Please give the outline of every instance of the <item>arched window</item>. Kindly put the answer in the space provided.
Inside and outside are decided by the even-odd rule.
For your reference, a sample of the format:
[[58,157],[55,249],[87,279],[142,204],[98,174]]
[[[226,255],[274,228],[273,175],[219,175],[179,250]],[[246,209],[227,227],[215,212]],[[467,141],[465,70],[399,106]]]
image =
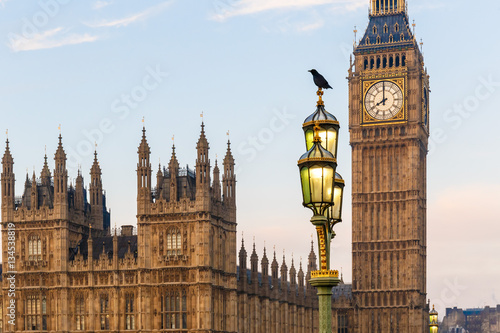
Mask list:
[[42,251],[41,240],[39,236],[37,235],[32,235],[29,237],[28,244],[28,260],[31,261],[38,261],[42,259]]
[[400,37],[400,41],[404,41],[405,39],[405,37],[403,33],[401,33]]
[[381,67],[381,60],[379,56],[377,59],[377,64],[376,62],[377,66],[376,65],[377,69]]
[[376,26],[374,24],[373,29],[373,34],[377,34],[378,30]]
[[375,58],[371,58],[370,61],[370,69],[373,69],[374,67],[374,62],[375,64],[374,59]]
[[101,294],[100,297],[100,302],[99,313],[101,330],[109,330],[110,325],[109,310],[109,302],[108,295],[106,294]]
[[78,296],[75,298],[76,326],[76,330],[80,331],[84,331],[85,329],[85,301],[83,296]]
[[45,295],[28,295],[25,301],[25,323],[27,330],[32,331],[47,331],[47,301]]
[[402,56],[402,66],[406,66],[406,57],[404,53]]
[[377,36],[377,41],[376,39],[377,44],[380,44],[381,42],[381,37],[379,36]]
[[397,22],[394,26],[394,31],[397,32],[399,31],[399,25]]
[[366,57],[364,60],[364,68],[365,70],[368,69],[368,60]]
[[392,42],[390,43],[394,42],[394,38],[392,34],[389,36],[389,42]]
[[167,236],[167,255],[178,255],[182,254],[182,241],[181,232],[176,228],[172,228],[168,231]]
[[160,306],[161,318],[161,329],[187,329],[187,298],[185,292],[173,291],[168,291],[162,295],[162,298]]
[[387,24],[385,24],[383,30],[384,28],[384,33],[388,33],[388,28]]
[[134,295],[135,294],[131,293],[125,295],[125,300],[126,304],[125,309],[125,326],[127,330],[134,330],[135,328],[135,324],[134,303]]

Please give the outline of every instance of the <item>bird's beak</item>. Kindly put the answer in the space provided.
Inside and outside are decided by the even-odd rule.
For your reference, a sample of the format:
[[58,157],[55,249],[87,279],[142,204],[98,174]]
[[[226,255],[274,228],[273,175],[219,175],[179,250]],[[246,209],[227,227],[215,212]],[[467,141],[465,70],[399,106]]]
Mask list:
[[308,72],[312,72],[312,70],[308,70]]

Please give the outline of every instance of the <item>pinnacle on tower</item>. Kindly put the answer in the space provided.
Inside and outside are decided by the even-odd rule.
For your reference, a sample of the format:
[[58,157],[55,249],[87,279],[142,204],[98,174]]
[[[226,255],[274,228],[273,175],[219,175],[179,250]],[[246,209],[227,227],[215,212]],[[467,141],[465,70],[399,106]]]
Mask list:
[[224,168],[223,181],[223,199],[225,203],[232,204],[234,205],[235,201],[236,178],[234,172],[235,161],[232,155],[231,148],[231,144],[228,139],[228,146],[226,154],[224,158],[223,164]]
[[209,149],[209,145],[205,135],[204,126],[203,121],[201,125],[201,130],[200,137],[197,143],[196,177],[196,194],[197,198],[205,198],[209,195],[210,185],[210,170]]
[[150,161],[150,148],[147,141],[146,136],[146,130],[143,125],[142,134],[142,138],[138,150],[137,178],[137,184],[138,192],[137,190],[138,202],[138,213],[142,213],[146,211],[149,205],[152,200],[151,191],[151,175],[152,171]]
[[9,145],[9,141],[7,138],[6,142],[6,146],[4,155],[2,159],[2,164],[6,164],[10,163],[13,164],[13,158],[11,154]]
[[2,195],[2,211],[3,213],[7,208],[11,211],[14,207],[15,193],[15,177],[13,171],[13,167],[14,163],[9,147],[9,141],[7,138],[5,152],[2,159],[1,189]]
[[213,173],[213,185],[212,183],[213,198],[218,201],[222,200],[221,199],[221,191],[220,174],[220,170],[218,166],[218,162],[216,158]]
[[244,246],[244,240],[242,237],[242,244],[239,253],[239,270],[240,280],[242,280],[246,281],[247,277],[246,272],[247,274],[247,254],[246,250]]
[[177,176],[178,175],[179,165],[176,155],[175,150],[175,145],[172,145],[172,152],[171,159],[169,163],[170,185],[170,202],[174,202],[178,200]]
[[101,176],[102,174],[97,155],[97,151],[95,151],[94,156],[94,161],[90,171],[91,182],[89,188],[91,209],[92,213],[93,223],[97,229],[103,229],[103,197],[102,180]]
[[41,177],[42,185],[45,186],[50,186],[51,182],[51,174],[50,170],[48,166],[48,160],[47,155],[45,152],[44,159],[44,164],[41,173]]

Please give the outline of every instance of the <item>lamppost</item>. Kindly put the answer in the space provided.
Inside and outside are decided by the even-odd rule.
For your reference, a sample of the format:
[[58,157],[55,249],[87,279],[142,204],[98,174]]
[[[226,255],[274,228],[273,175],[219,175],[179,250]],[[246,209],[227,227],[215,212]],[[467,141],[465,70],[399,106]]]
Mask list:
[[430,333],[438,333],[439,324],[438,323],[438,314],[433,305],[433,309],[429,312],[430,319],[429,325],[430,329]]
[[310,284],[317,288],[319,300],[319,333],[332,333],[332,315],[331,304],[332,288],[340,283],[338,270],[330,270],[330,243],[335,234],[332,227],[341,221],[341,217],[344,182],[341,176],[336,172],[339,123],[335,117],[326,111],[322,99],[323,92],[320,87],[317,93],[319,98],[315,112],[305,120],[303,127],[306,143],[307,152],[301,156],[298,162],[301,180],[303,199],[303,205],[313,211],[311,222],[317,230],[320,261],[320,270],[311,272]]

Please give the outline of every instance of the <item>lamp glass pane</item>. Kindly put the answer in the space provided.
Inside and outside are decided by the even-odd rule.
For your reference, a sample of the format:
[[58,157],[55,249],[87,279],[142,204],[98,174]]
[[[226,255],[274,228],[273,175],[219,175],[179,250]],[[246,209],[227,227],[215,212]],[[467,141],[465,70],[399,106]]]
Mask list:
[[322,166],[314,166],[309,169],[310,184],[312,203],[319,203],[323,202],[323,176],[324,168],[320,167]]
[[305,132],[306,146],[308,152],[312,147],[313,145],[314,133],[313,129],[309,129]]
[[334,172],[333,168],[324,166],[322,169],[323,171],[323,197],[321,201],[325,203],[333,203],[334,178]]
[[326,141],[321,141],[326,143],[327,144],[322,146],[329,151],[335,158],[336,156],[336,152],[337,146],[336,148],[337,136],[337,132],[334,128],[330,128],[326,133]]
[[341,218],[342,199],[343,195],[342,196],[343,188],[340,186],[336,185],[334,189],[334,205],[332,206],[330,219],[331,218],[336,220],[340,220]]
[[309,182],[309,171],[307,167],[303,167],[300,171],[302,187],[302,189],[304,204],[309,204],[311,201],[311,194]]

